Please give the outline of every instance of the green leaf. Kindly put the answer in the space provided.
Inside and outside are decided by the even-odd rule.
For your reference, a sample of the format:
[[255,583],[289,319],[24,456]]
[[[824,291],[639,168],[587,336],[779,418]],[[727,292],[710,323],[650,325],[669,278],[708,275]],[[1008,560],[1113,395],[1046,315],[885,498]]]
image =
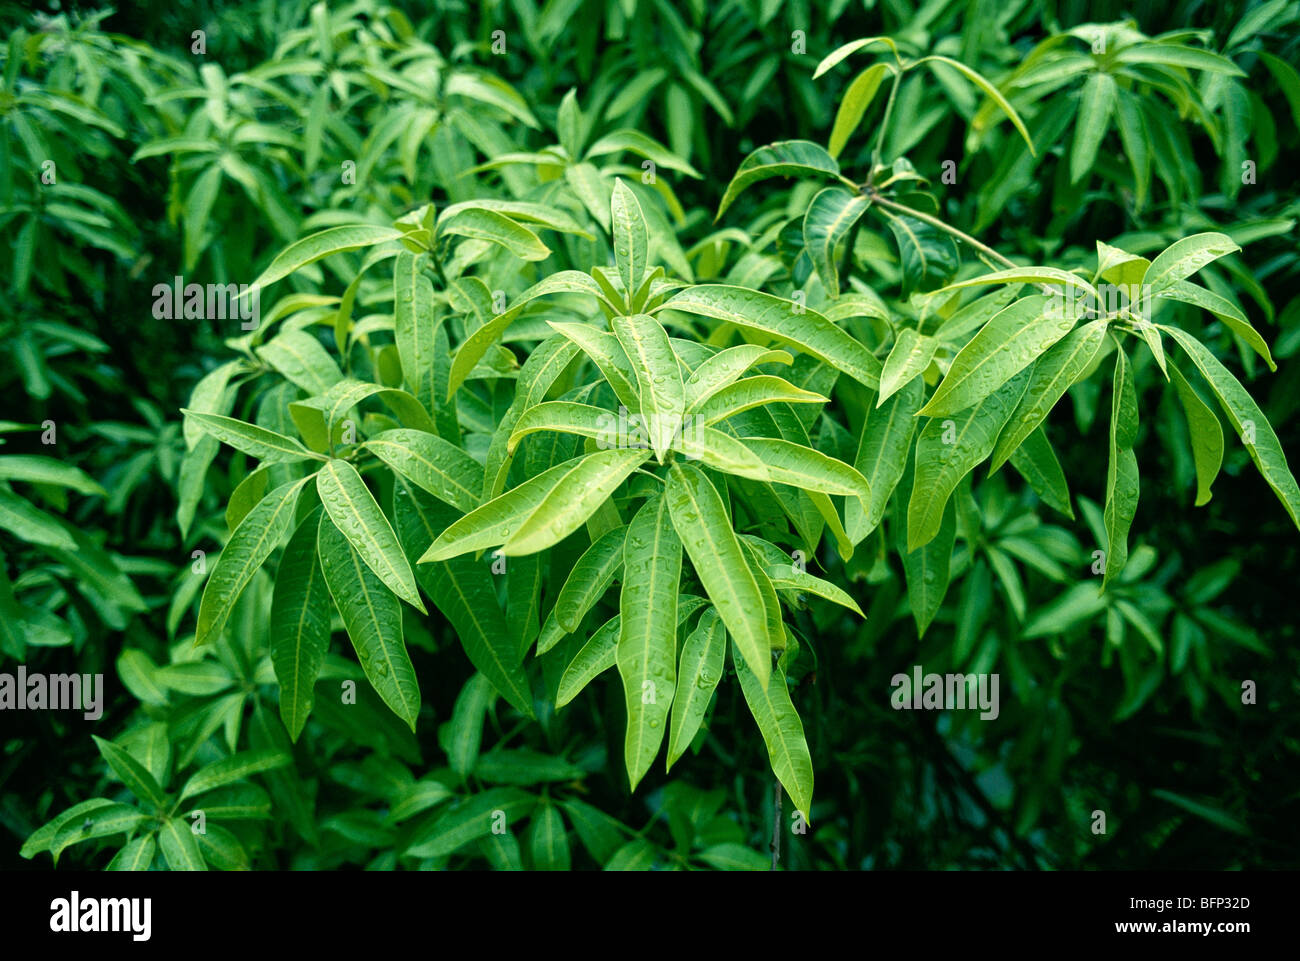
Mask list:
[[922,335],[914,328],[904,327],[898,331],[894,345],[884,363],[881,375],[877,407],[883,404],[901,388],[909,384],[928,368],[939,345],[939,341],[933,337]]
[[105,489],[82,470],[49,457],[33,455],[9,455],[0,457],[0,481],[18,481],[35,484],[64,487],[89,495],[107,496]]
[[930,55],[917,60],[915,66],[925,62],[942,63],[956,70],[973,83],[992,100],[1011,121],[1013,125],[1027,144],[1031,154],[1036,155],[1034,144],[1023,122],[1013,107],[991,82],[974,70],[960,62],[944,56]]
[[787,484],[807,492],[857,497],[862,507],[867,508],[870,502],[870,488],[866,479],[854,468],[814,449],[782,439],[757,437],[742,438],[742,443],[759,458],[766,468],[767,478],[774,482]]
[[329,228],[302,239],[292,244],[273,259],[271,263],[250,288],[250,292],[268,286],[303,267],[332,254],[361,248],[399,239],[403,236],[402,232],[393,228],[371,225],[348,225]]
[[1115,54],[1115,59],[1122,64],[1153,64],[1180,67],[1233,76],[1246,76],[1231,59],[1212,52],[1175,43],[1150,42],[1134,44],[1126,47]]
[[809,819],[813,789],[813,768],[801,721],[792,703],[784,672],[779,665],[770,667],[771,677],[767,683],[751,669],[744,656],[737,657],[733,634],[732,659],[744,697],[764,739],[773,771],[805,819]]
[[557,807],[549,801],[544,801],[532,817],[530,827],[529,846],[534,870],[551,871],[569,871],[571,864],[570,851],[564,821]]
[[318,552],[324,578],[366,676],[386,705],[414,731],[420,704],[419,684],[404,644],[401,604],[354,549],[349,540],[332,522],[329,515],[322,513],[318,536]]
[[1078,318],[1078,313],[1043,295],[1032,295],[1015,302],[994,316],[954,358],[945,377],[927,404],[919,412],[921,416],[936,417],[950,416],[968,408],[996,391],[1069,333]]
[[1033,367],[1025,392],[1011,417],[1007,428],[999,437],[991,458],[990,472],[996,471],[1042,423],[1065,392],[1089,368],[1101,349],[1107,326],[1105,320],[1095,320],[1072,331],[1043,355]]
[[837,159],[851,135],[856,129],[880,86],[888,67],[881,62],[864,69],[850,84],[838,109],[828,144],[828,152],[831,157]]
[[356,469],[347,461],[332,459],[317,474],[317,491],[333,526],[342,533],[368,567],[391,592],[423,613],[427,612],[419,596],[412,570],[400,547],[395,532]]
[[428,432],[409,429],[394,429],[382,432],[367,440],[364,445],[396,472],[439,499],[462,511],[471,511],[479,505],[479,494],[483,485],[483,467],[465,451],[444,439]]
[[755,150],[741,163],[725,192],[714,220],[719,219],[739,194],[756,182],[776,176],[788,177],[792,175],[815,176],[838,176],[839,168],[834,158],[822,147],[809,141],[793,140],[774,143]]
[[292,383],[313,395],[325,392],[342,380],[342,373],[334,360],[315,337],[301,330],[287,330],[256,350],[257,355]]
[[330,599],[317,556],[318,511],[312,511],[291,537],[278,566],[270,615],[269,637],[271,657],[279,687],[279,714],[292,740],[297,741],[312,708],[314,687],[329,646],[330,626]]
[[611,204],[611,215],[613,242],[616,264],[630,305],[632,295],[640,286],[648,268],[648,240],[646,223],[639,202],[621,178],[615,181]]
[[900,260],[903,271],[903,286],[905,294],[933,289],[946,283],[957,270],[959,263],[958,251],[951,236],[928,223],[905,215],[896,214],[884,208],[877,207],[878,212],[885,218],[899,248]]
[[678,673],[679,685],[672,706],[667,762],[668,770],[690,745],[702,723],[709,704],[723,672],[726,644],[726,630],[715,608],[708,608],[702,615],[696,628],[687,638],[682,648]]
[[435,310],[433,285],[420,269],[421,256],[405,250],[397,255],[394,265],[394,335],[404,379],[418,398],[432,397],[431,385],[436,355],[435,336],[439,321]]
[[129,804],[113,804],[98,808],[81,818],[70,819],[60,828],[49,846],[49,851],[56,861],[63,850],[70,846],[92,839],[123,833],[130,833],[150,820],[147,816]]
[[853,193],[838,185],[825,188],[814,197],[806,212],[803,222],[803,236],[805,247],[827,293],[833,298],[838,298],[841,290],[835,250],[870,206],[870,200],[862,195]]
[[550,256],[551,252],[536,233],[497,211],[477,207],[458,210],[450,216],[445,215],[439,219],[438,230],[440,235],[464,236],[497,244],[521,259],[527,261],[540,261]]
[[150,869],[157,849],[157,843],[153,835],[136,838],[122,848],[105,869],[111,871],[146,871]]
[[587,162],[567,164],[564,171],[566,180],[579,200],[600,226],[607,232],[611,230],[610,214],[612,189],[595,166]]
[[[523,653],[510,636],[489,568],[468,556],[456,556],[454,551],[448,560],[416,564],[417,577],[434,603],[451,624],[471,663],[509,703],[526,716],[533,717],[532,695],[528,678],[521,665]],[[398,477],[394,487],[394,515],[401,540],[408,557],[413,556],[442,529],[447,530],[455,512]]]
[[452,809],[436,813],[413,834],[405,854],[413,857],[432,858],[449,855],[480,837],[490,834],[503,816],[507,826],[525,817],[535,804],[534,796],[512,787],[499,787],[489,789],[462,800]]
[[605,532],[587,549],[574,565],[555,599],[554,618],[569,633],[577,631],[582,618],[591,610],[609,588],[618,574],[622,570],[625,544],[628,528],[624,525]]
[[676,685],[676,628],[682,545],[669,514],[669,495],[652,497],[641,507],[628,527],[624,550],[624,572],[620,601],[620,628],[615,660],[623,683],[627,713],[625,760],[632,791],[649,769],[663,739]]
[[196,646],[218,638],[242,591],[291,527],[299,492],[309,477],[283,484],[264,497],[248,514],[230,538],[220,555],[204,589],[196,626]]
[[890,499],[905,469],[912,440],[918,421],[915,415],[924,399],[924,383],[919,379],[913,379],[897,393],[868,413],[859,444],[854,466],[866,479],[871,492],[866,508],[855,498],[846,502],[845,523],[849,539],[855,545],[862,542],[880,524]]
[[562,676],[557,690],[556,703],[557,710],[565,706],[585,688],[595,677],[616,665],[618,648],[621,636],[621,616],[615,615],[592,634],[589,639],[571,660]]
[[265,428],[220,415],[202,413],[182,408],[181,413],[198,424],[204,432],[218,440],[266,463],[290,462],[307,458],[326,459],[320,455],[310,451],[295,439]]
[[1221,467],[1224,451],[1224,440],[1221,424],[1211,408],[1205,403],[1180,371],[1173,364],[1168,363],[1170,377],[1178,393],[1187,420],[1197,481],[1197,493],[1194,506],[1202,506],[1211,499],[1211,486]]
[[630,363],[615,334],[598,330],[587,324],[548,321],[549,326],[580,348],[595,365],[613,390],[619,402],[633,412],[639,411],[639,400],[637,382]]
[[160,848],[169,869],[175,871],[203,871],[207,869],[190,823],[182,818],[171,818],[164,823],[159,832]]
[[[207,765],[192,775],[183,788],[179,799],[182,803],[187,798],[193,797],[213,789],[244,780],[252,775],[287,766],[292,764],[292,756],[275,749],[266,748],[240,752]],[[196,809],[202,809],[201,803]]]
[[1075,132],[1070,157],[1070,175],[1072,183],[1077,183],[1092,169],[1100,145],[1109,126],[1110,116],[1116,105],[1118,89],[1116,82],[1110,74],[1100,71],[1090,72],[1081,92],[1079,108],[1074,128]]
[[167,798],[165,792],[150,772],[124,748],[110,741],[92,735],[99,752],[116,775],[137,798],[159,810],[165,809]]
[[1271,370],[1276,371],[1277,367],[1264,339],[1250,323],[1243,312],[1230,300],[1190,282],[1180,280],[1170,284],[1157,295],[1162,298],[1174,300],[1193,305],[1212,312],[1222,323],[1239,336],[1264,360]]
[[827,397],[799,388],[782,378],[769,375],[756,375],[739,380],[715,392],[694,411],[694,417],[685,429],[689,432],[700,426],[708,426],[755,407],[778,403],[808,403],[823,404],[829,401]]
[[1185,279],[1213,261],[1242,249],[1225,233],[1207,232],[1178,240],[1154,258],[1142,279],[1152,297],[1159,295],[1177,282]]
[[[709,597],[760,685],[766,686],[771,671],[769,639],[763,597],[734,531],[719,492],[698,468],[676,462],[670,466],[664,495],[676,530]],[[634,574],[628,565],[627,577]]]
[[1059,461],[1041,425],[1024,438],[1011,455],[1010,459],[1013,466],[1026,480],[1038,496],[1051,507],[1073,519],[1074,514],[1070,504],[1068,485]]
[[910,551],[906,550],[901,523],[896,533],[897,548],[902,559],[910,604],[919,637],[923,637],[938,611],[950,583],[950,568],[956,532],[956,509],[951,501],[947,500],[933,536],[920,546]]
[[684,384],[686,411],[693,412],[719,391],[732,384],[754,366],[765,363],[793,364],[793,358],[789,353],[781,350],[770,350],[756,345],[744,344],[724,349],[710,356],[696,367]]
[[1026,386],[1027,372],[1023,371],[999,389],[950,419],[933,418],[927,421],[917,441],[915,479],[907,510],[907,548],[909,553],[926,544],[937,534],[944,515],[944,508],[960,480],[992,452],[996,439],[1008,421]]
[[576,530],[612,495],[614,490],[647,458],[646,453],[639,449],[614,449],[594,452],[577,459],[573,467],[560,478],[502,545],[500,553],[507,556],[534,553],[557,544]]
[[1300,488],[1291,472],[1277,436],[1267,418],[1245,389],[1208,349],[1192,336],[1176,328],[1160,326],[1163,330],[1175,339],[1192,360],[1210,385],[1233,426],[1240,436],[1257,468],[1282,502],[1293,522],[1300,528]]
[[1132,371],[1122,347],[1117,349],[1113,388],[1110,436],[1110,450],[1104,516],[1107,544],[1102,590],[1121,573],[1128,560],[1128,536],[1136,511],[1140,490],[1137,459],[1132,450],[1137,434],[1137,406]]
[[863,345],[816,311],[789,300],[745,288],[725,285],[704,284],[689,288],[665,303],[663,308],[714,318],[740,327],[765,333],[816,357],[872,389],[878,388],[881,369],[880,361]]
[[680,432],[685,408],[685,394],[677,357],[662,325],[652,317],[643,314],[626,317],[614,317],[611,322],[612,329],[632,367],[638,382],[639,409],[648,432],[651,445],[658,460],[662,463],[674,437]]

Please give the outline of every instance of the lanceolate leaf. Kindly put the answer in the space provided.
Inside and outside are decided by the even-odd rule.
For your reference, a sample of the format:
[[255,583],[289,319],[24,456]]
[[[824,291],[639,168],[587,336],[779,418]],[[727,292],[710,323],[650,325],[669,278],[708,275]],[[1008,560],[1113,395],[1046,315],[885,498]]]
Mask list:
[[879,387],[881,362],[863,345],[816,311],[789,300],[741,287],[704,284],[690,288],[665,303],[664,308],[705,316],[770,335],[818,358],[872,389]]
[[606,532],[588,548],[573,567],[555,600],[555,618],[568,633],[576,631],[581,620],[607,590],[622,567],[627,530],[625,525]]
[[419,596],[412,570],[399,545],[395,532],[357,471],[349,462],[333,459],[326,464],[317,475],[317,488],[321,501],[334,525],[346,538],[366,564],[393,593],[422,612],[427,613]]
[[732,660],[744,697],[764,739],[773,771],[795,804],[795,808],[808,818],[810,814],[813,786],[813,768],[801,721],[793,705],[783,670],[778,666],[772,667],[770,681],[766,684],[748,665],[744,656],[737,656],[733,635]]
[[297,440],[259,426],[216,414],[206,414],[182,409],[182,414],[199,424],[202,430],[224,443],[267,463],[287,462],[309,458],[325,459],[320,455],[308,450]]
[[696,423],[707,426],[728,418],[748,409],[774,403],[827,403],[829,399],[821,395],[799,388],[782,378],[769,375],[757,375],[741,379],[715,392],[703,403],[699,405],[686,429],[691,430]]
[[615,317],[610,324],[626,356],[631,363],[639,385],[640,412],[648,430],[650,442],[658,460],[662,463],[672,439],[680,430],[685,407],[685,397],[679,364],[666,332],[656,319],[640,313],[629,317]]
[[828,144],[828,152],[834,159],[838,157],[870,105],[886,74],[887,66],[881,62],[864,69],[850,84],[838,109]]
[[279,697],[280,714],[291,739],[296,741],[312,708],[314,687],[329,645],[330,625],[330,600],[317,555],[319,511],[313,511],[299,526],[290,539],[278,565],[270,617],[269,635],[272,661],[280,688]]
[[1070,181],[1077,183],[1093,166],[1098,149],[1108,129],[1111,114],[1116,102],[1118,90],[1116,82],[1110,74],[1099,70],[1090,73],[1082,89],[1070,159]]
[[919,637],[923,637],[939,608],[947,591],[950,580],[950,567],[956,532],[955,506],[949,499],[942,510],[941,518],[932,538],[913,550],[908,551],[901,523],[897,530],[896,543],[902,559],[909,598]]
[[648,237],[646,223],[640,205],[632,192],[620,178],[614,186],[611,204],[611,219],[614,251],[619,275],[629,299],[640,285],[647,270]]
[[646,453],[638,449],[617,449],[594,452],[585,456],[553,486],[537,506],[507,539],[499,551],[505,555],[531,554],[558,543],[581,526],[637,467],[646,460]]
[[210,575],[201,600],[196,629],[196,645],[204,644],[218,637],[244,588],[291,527],[299,490],[312,478],[303,478],[280,486],[265,496],[247,515],[228,541]]
[[93,736],[100,753],[116,775],[137,798],[159,810],[163,809],[166,802],[166,795],[150,772],[143,767],[130,753],[120,746],[97,736]]
[[1074,514],[1070,504],[1068,486],[1063,470],[1046,435],[1041,426],[1028,435],[1012,454],[1010,459],[1013,466],[1029,483],[1031,487],[1045,503],[1069,517],[1073,518]]
[[1210,385],[1233,426],[1237,431],[1256,466],[1282,502],[1293,522],[1300,528],[1300,488],[1288,466],[1286,458],[1276,434],[1262,411],[1245,389],[1208,349],[1192,336],[1176,328],[1160,326],[1162,330],[1174,338],[1192,360]]
[[916,414],[924,399],[924,383],[919,379],[914,379],[882,404],[869,411],[860,441],[854,467],[867,479],[871,494],[865,509],[857,499],[846,501],[845,524],[849,540],[855,545],[861,542],[880,524],[891,496],[905,469],[912,438],[918,422]]
[[318,534],[318,553],[325,581],[367,678],[386,705],[414,731],[420,704],[419,684],[405,647],[400,602],[362,559],[348,539],[334,524],[328,514],[322,514]]
[[664,495],[676,530],[709,597],[761,686],[766,686],[771,671],[767,629],[763,600],[719,494],[703,473],[693,466],[674,463],[670,468]]
[[1169,246],[1152,261],[1142,280],[1152,296],[1159,295],[1177,282],[1185,279],[1216,259],[1238,251],[1240,247],[1225,234],[1214,232],[1207,232],[1194,235],[1177,241]]
[[781,439],[749,437],[742,440],[745,446],[755,453],[766,467],[768,476],[774,482],[789,484],[805,491],[857,497],[865,510],[870,503],[870,488],[866,479],[854,468],[814,449]]
[[678,676],[678,689],[672,705],[670,736],[667,759],[668,770],[688,748],[702,724],[707,708],[723,672],[726,646],[726,630],[715,609],[709,608],[702,615],[696,628],[687,638],[682,648]]
[[366,441],[365,446],[392,468],[419,487],[462,511],[470,511],[479,505],[479,497],[483,484],[483,468],[462,449],[431,433],[408,429],[395,429],[382,432]]
[[1187,420],[1197,480],[1197,493],[1194,506],[1202,506],[1211,499],[1211,486],[1219,471],[1224,453],[1224,439],[1221,425],[1217,416],[1201,398],[1177,367],[1170,362],[1168,366],[1170,378],[1178,393]]
[[1079,314],[1042,295],[1033,295],[1017,301],[994,316],[954,358],[946,376],[920,414],[929,417],[949,416],[970,407],[995,391],[1071,331]]
[[[510,637],[489,567],[471,556],[452,556],[447,560],[416,564],[417,577],[439,610],[450,622],[471,663],[509,703],[526,716],[533,717],[532,695],[528,678],[521,665],[523,653]],[[401,541],[408,556],[415,556],[441,529],[446,530],[455,512],[399,477],[394,484],[394,516]]]
[[1110,453],[1104,514],[1104,522],[1107,538],[1105,565],[1102,590],[1124,569],[1128,558],[1128,534],[1135,516],[1139,493],[1138,463],[1132,449],[1137,434],[1137,414],[1132,371],[1122,347],[1116,351],[1116,363],[1113,385],[1110,437]]
[[557,691],[556,704],[557,709],[565,706],[599,674],[615,666],[617,658],[617,651],[621,634],[621,616],[615,615],[594,633],[574,657],[563,674]]
[[1029,376],[1028,385],[1006,428],[999,437],[991,458],[990,472],[996,471],[1041,424],[1065,392],[1091,365],[1101,348],[1107,327],[1107,321],[1098,319],[1073,330],[1039,359]]
[[534,232],[499,212],[479,207],[458,210],[452,216],[441,218],[437,228],[440,235],[457,235],[488,241],[501,246],[524,261],[545,260],[552,252]]
[[933,418],[927,421],[917,441],[915,479],[907,511],[907,547],[909,553],[926,544],[939,530],[945,506],[960,480],[991,453],[997,437],[1008,421],[1026,386],[1027,372],[1022,373],[976,404],[950,419]]
[[1158,296],[1193,305],[1212,312],[1222,323],[1239,336],[1267,363],[1272,371],[1277,369],[1266,342],[1256,329],[1252,326],[1242,311],[1228,299],[1188,281],[1179,280],[1169,284]]
[[401,231],[388,227],[369,225],[335,226],[293,243],[278,255],[251,287],[250,291],[267,286],[309,264],[335,253],[357,249],[402,238]]
[[764,363],[779,363],[790,365],[794,360],[789,353],[779,350],[770,350],[756,345],[744,344],[725,349],[711,356],[694,369],[684,385],[687,412],[694,411],[716,393],[733,383],[754,366]]
[[431,384],[435,362],[435,333],[438,322],[435,311],[432,282],[422,273],[420,257],[409,251],[401,251],[395,260],[394,273],[395,339],[404,379],[416,397],[428,400],[432,398]]
[[880,390],[876,406],[883,404],[899,390],[921,375],[930,364],[939,345],[937,338],[919,334],[915,328],[905,327],[898,331],[894,345],[884,363],[880,381]]
[[760,148],[752,153],[740,164],[734,177],[726,189],[715,219],[719,219],[739,194],[752,184],[771,177],[796,175],[825,177],[838,175],[839,169],[835,159],[823,148],[813,142],[796,140],[774,143]]
[[623,682],[628,718],[624,757],[632,790],[650,767],[663,739],[676,684],[676,628],[682,545],[669,514],[665,496],[657,495],[644,504],[629,525],[624,550],[624,571],[620,602],[620,625],[616,661]]

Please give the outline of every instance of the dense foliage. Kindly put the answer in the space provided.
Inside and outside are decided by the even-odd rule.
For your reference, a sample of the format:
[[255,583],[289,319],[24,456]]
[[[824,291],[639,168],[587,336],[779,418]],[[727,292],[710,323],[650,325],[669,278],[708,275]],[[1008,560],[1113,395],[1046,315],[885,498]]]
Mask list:
[[[1295,866],[1299,749],[1293,589],[1300,490],[1287,464],[1300,392],[1294,177],[1287,162],[1300,146],[1300,2],[1154,5],[1138,22],[1072,3],[519,0],[504,5],[262,2],[47,14],[7,11],[0,104],[0,256],[8,279],[0,342],[9,419],[0,423],[0,671],[105,673],[103,718],[51,711],[5,712],[0,817],[27,863],[123,868],[715,868]],[[916,671],[996,677],[994,710],[900,710],[896,679]]]

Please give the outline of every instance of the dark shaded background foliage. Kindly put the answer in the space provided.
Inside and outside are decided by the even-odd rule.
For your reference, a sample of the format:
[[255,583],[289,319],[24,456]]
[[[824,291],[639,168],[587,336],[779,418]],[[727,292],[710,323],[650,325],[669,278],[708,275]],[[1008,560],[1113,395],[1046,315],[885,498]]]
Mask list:
[[[1218,674],[1259,681],[1260,704],[1244,709],[1211,696],[1199,711],[1169,679],[1132,717],[1111,720],[1126,690],[1117,668],[1098,665],[1099,642],[1056,660],[1039,650],[1025,655],[1059,707],[1054,724],[1023,716],[1004,688],[1003,715],[978,747],[937,714],[892,711],[885,696],[892,674],[935,661],[954,638],[951,618],[942,614],[919,648],[910,620],[898,616],[897,580],[863,588],[869,626],[849,634],[846,620],[796,625],[814,644],[818,664],[793,695],[805,720],[818,779],[814,832],[786,847],[791,867],[1278,868],[1300,865],[1300,656],[1296,646],[1295,590],[1300,566],[1295,533],[1240,449],[1231,452],[1210,504],[1194,512],[1166,444],[1143,444],[1144,491],[1135,534],[1159,553],[1155,576],[1174,595],[1199,571],[1228,558],[1241,570],[1217,602],[1221,614],[1254,630],[1271,654],[1224,644]],[[180,450],[176,415],[198,377],[223,353],[219,333],[204,324],[155,322],[140,277],[169,276],[182,259],[181,231],[167,219],[167,158],[128,163],[136,131],[125,138],[64,145],[79,176],[117,199],[130,216],[136,260],[88,249],[64,296],[34,289],[25,302],[3,301],[6,334],[28,319],[59,320],[97,336],[106,349],[47,354],[56,388],[41,398],[7,356],[0,370],[5,419],[34,423],[55,419],[76,462],[112,492],[129,460],[153,448],[155,458],[120,503],[73,499],[68,518],[137,562],[132,575],[149,609],[113,631],[86,609],[84,643],[41,651],[42,670],[105,672],[110,699],[96,733],[118,730],[136,703],[115,681],[113,662],[124,644],[162,655],[171,571],[189,561],[176,527],[171,479]],[[820,57],[846,40],[908,30],[916,11],[908,3],[786,3],[761,24],[759,3],[647,5],[634,23],[620,23],[611,1],[547,4],[555,20],[544,45],[524,43],[519,9],[542,10],[530,3],[400,3],[419,34],[446,53],[459,45],[522,92],[547,129],[566,90],[619,85],[651,66],[700,64],[735,116],[729,124],[697,96],[689,125],[674,124],[660,99],[627,121],[689,156],[705,177],[678,187],[689,217],[682,245],[709,232],[722,189],[745,153],[774,139],[825,139],[843,84],[809,79]],[[0,763],[0,817],[5,867],[49,867],[16,858],[17,846],[34,828],[102,783],[103,767],[81,719],[45,712],[5,715]],[[264,62],[285,30],[306,20],[310,3],[122,3],[99,24],[184,60],[192,29],[207,30],[208,55],[229,73]],[[1136,223],[1122,203],[1086,205],[1081,215],[1061,215],[1045,185],[1023,192],[979,237],[1007,254],[1066,249],[1158,223],[1169,213],[1156,204]],[[1022,4],[1004,41],[1023,54],[1052,29],[1132,17],[1149,33],[1191,25],[1224,37],[1254,3],[1078,3]],[[753,736],[710,746],[683,774],[698,789],[721,789],[742,812],[753,847],[762,848],[771,789],[761,740]],[[1275,263],[1266,284],[1281,320],[1263,328],[1268,341],[1296,344],[1296,240],[1293,232],[1250,247],[1251,264]],[[1294,160],[1300,140],[1269,74],[1251,69],[1252,82],[1274,110],[1281,157],[1240,202],[1261,195],[1294,200]],[[1279,356],[1279,372],[1249,382],[1289,452],[1300,451],[1300,368]],[[588,802],[631,825],[644,824],[661,803],[661,773],[630,797],[616,761],[587,780]],[[355,748],[335,740],[322,750],[296,752],[300,776],[319,785],[318,808],[346,808],[351,795],[328,776],[329,765],[356,762]],[[1105,471],[1101,429],[1058,448],[1068,477],[1079,478],[1077,492],[1100,501]],[[616,685],[569,708],[606,737],[609,757],[620,757],[622,704]],[[965,124],[949,117],[908,154],[919,170],[964,155]],[[431,654],[411,649],[426,696],[440,722],[449,715],[463,678],[431,670]],[[278,245],[250,207],[226,209],[227,230],[248,239],[262,265]],[[936,35],[968,29],[1001,3],[948,4],[929,26]],[[1245,826],[1239,834],[1151,795],[1152,788],[1199,800]],[[68,11],[74,23],[95,8],[74,4],[0,7],[3,27],[31,26],[31,9]],[[1035,826],[1020,831],[1005,800],[1026,791],[1042,796]],[[952,222],[974,223],[974,200],[959,187],[940,188]],[[962,160],[962,184],[991,177],[997,156]],[[1205,136],[1191,137],[1209,191],[1218,161]],[[1295,64],[1300,50],[1294,22],[1268,48]],[[267,843],[259,864],[290,866],[294,844]],[[486,55],[491,31],[501,27],[512,40],[505,60]],[[1092,809],[1106,809],[1110,833],[1101,839],[1087,832]],[[807,30],[808,55],[789,54],[793,29]],[[672,39],[682,31],[700,43],[693,62]],[[107,857],[76,850],[67,856],[100,865]],[[108,436],[90,425],[106,421],[128,425]]]

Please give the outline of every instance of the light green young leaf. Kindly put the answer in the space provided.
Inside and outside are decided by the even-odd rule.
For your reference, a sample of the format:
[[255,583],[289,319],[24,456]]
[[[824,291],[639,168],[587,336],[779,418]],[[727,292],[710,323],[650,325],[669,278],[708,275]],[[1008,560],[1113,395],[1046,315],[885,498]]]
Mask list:
[[582,619],[596,604],[622,569],[625,544],[628,528],[624,525],[605,532],[587,549],[574,565],[556,597],[554,616],[567,633],[576,631]]
[[436,357],[435,340],[436,329],[439,323],[435,310],[433,285],[420,269],[421,256],[404,249],[397,255],[394,265],[394,335],[404,379],[417,398],[432,397],[431,384]]
[[884,363],[880,381],[880,389],[876,407],[881,406],[901,388],[909,384],[924,372],[930,364],[939,345],[937,338],[920,334],[915,328],[905,327],[898,331],[894,345]]
[[924,383],[915,377],[897,393],[868,413],[859,444],[854,466],[867,480],[871,493],[866,509],[855,498],[846,502],[845,525],[850,542],[855,545],[861,542],[880,524],[891,496],[905,469],[909,450],[918,421],[915,415],[924,400]]
[[1151,296],[1158,296],[1178,282],[1185,279],[1213,261],[1240,250],[1239,246],[1227,235],[1215,232],[1205,232],[1181,239],[1172,244],[1153,259],[1142,280],[1147,287]]
[[[664,495],[676,530],[709,597],[761,686],[766,686],[771,672],[769,640],[763,599],[717,490],[698,468],[675,461],[670,468]],[[633,575],[629,566],[626,574]]]
[[268,494],[247,514],[222,551],[204,589],[196,626],[196,645],[202,645],[218,637],[242,591],[291,527],[299,492],[311,477],[285,483]]
[[302,267],[335,253],[353,250],[399,239],[403,236],[402,232],[393,228],[371,225],[347,225],[329,228],[295,242],[275,257],[267,268],[251,287],[250,292],[270,285]]
[[954,358],[944,379],[919,414],[928,417],[950,416],[968,408],[996,391],[1069,333],[1078,318],[1078,313],[1043,295],[1031,295],[1015,302],[994,316]]
[[667,759],[668,771],[690,745],[702,723],[710,701],[723,673],[726,645],[726,630],[715,608],[708,608],[702,615],[695,629],[687,638],[682,648],[678,673],[679,687],[672,705],[670,732]]
[[1090,73],[1083,87],[1074,129],[1074,136],[1070,157],[1070,175],[1072,183],[1078,183],[1092,168],[1100,145],[1108,129],[1111,115],[1116,103],[1118,88],[1114,78],[1108,73],[1099,70]]
[[677,611],[682,545],[669,514],[667,495],[657,495],[645,502],[628,526],[624,552],[624,573],[620,601],[620,628],[615,660],[624,686],[627,715],[625,759],[632,791],[650,768],[662,742],[676,686],[676,661]]
[[880,361],[863,345],[816,311],[783,298],[740,287],[705,283],[689,288],[665,303],[662,309],[671,309],[712,318],[770,335],[820,359],[872,389],[878,388],[881,369]]
[[499,245],[521,259],[527,261],[540,261],[550,256],[551,251],[534,232],[499,212],[479,207],[460,209],[453,216],[440,218],[438,225],[438,235],[463,236],[486,241]]
[[767,683],[751,669],[744,656],[736,656],[737,646],[733,635],[732,660],[743,695],[764,739],[773,771],[805,819],[809,819],[813,789],[813,768],[801,721],[791,699],[784,672],[780,666],[771,667],[771,678]]
[[264,748],[240,752],[207,765],[190,777],[180,794],[180,802],[210,790],[243,780],[253,775],[293,764],[290,754],[271,748]]
[[471,511],[479,505],[479,494],[483,485],[483,467],[461,448],[431,433],[409,429],[394,429],[379,433],[363,444],[396,472],[405,477],[417,486],[462,511]]
[[719,219],[739,194],[756,182],[776,176],[788,177],[792,175],[834,177],[839,176],[839,168],[834,158],[822,147],[809,141],[793,140],[774,143],[757,149],[742,161],[723,195],[715,220]]
[[637,198],[620,177],[616,182],[612,193],[611,214],[613,244],[617,268],[629,301],[632,295],[640,286],[648,268],[648,236],[646,222]]
[[828,154],[837,159],[852,134],[856,129],[879,88],[888,68],[884,63],[877,63],[863,70],[850,84],[838,109],[828,144]]
[[638,383],[639,409],[657,459],[662,463],[675,436],[680,432],[685,408],[685,394],[677,356],[662,325],[651,316],[638,314],[628,317],[614,317],[611,322],[612,329],[632,367]]
[[788,366],[793,363],[793,358],[788,352],[781,350],[770,350],[756,345],[744,344],[724,349],[712,355],[697,366],[684,384],[687,412],[694,412],[714,394],[733,383],[754,366],[765,363],[780,363]]
[[694,410],[691,422],[685,429],[689,432],[697,425],[708,426],[755,407],[776,403],[807,403],[822,404],[830,402],[827,397],[799,388],[782,378],[770,375],[757,375],[743,378],[713,393]]
[[162,825],[158,835],[162,853],[169,869],[175,871],[206,871],[207,867],[203,859],[190,823],[182,818],[171,818]]
[[322,503],[334,526],[342,533],[375,575],[396,595],[423,613],[427,612],[420,598],[413,574],[391,525],[355,468],[347,461],[332,459],[316,474],[317,490]]

